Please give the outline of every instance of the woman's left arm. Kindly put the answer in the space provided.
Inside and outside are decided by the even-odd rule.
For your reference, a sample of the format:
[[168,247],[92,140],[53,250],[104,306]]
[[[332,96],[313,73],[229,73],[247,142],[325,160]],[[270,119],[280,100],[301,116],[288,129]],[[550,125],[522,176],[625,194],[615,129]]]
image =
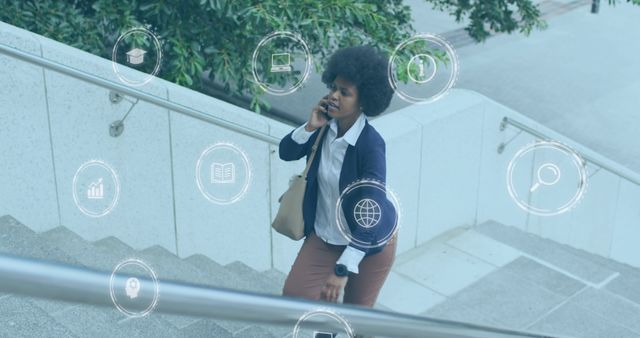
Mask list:
[[[380,137],[374,139],[374,142],[361,153],[359,180],[372,180],[384,184],[386,180],[386,146],[384,140]],[[359,243],[373,243],[377,237],[376,231],[379,227],[375,226],[370,228],[366,228],[358,225],[356,221],[351,217],[347,217],[347,222],[351,222],[352,235],[357,239]],[[385,206],[386,192],[376,188],[371,188],[363,187],[359,195],[363,195],[358,199],[369,198],[379,204],[384,214],[386,210]],[[367,254],[372,248],[351,242],[349,246]],[[358,201],[352,200],[348,202],[348,210],[352,210]],[[381,215],[380,221],[385,219],[385,215]]]
[[382,183],[386,182],[386,144],[382,138],[377,138],[375,142],[364,154],[362,158],[361,171],[361,175],[360,179],[369,179],[378,181]]

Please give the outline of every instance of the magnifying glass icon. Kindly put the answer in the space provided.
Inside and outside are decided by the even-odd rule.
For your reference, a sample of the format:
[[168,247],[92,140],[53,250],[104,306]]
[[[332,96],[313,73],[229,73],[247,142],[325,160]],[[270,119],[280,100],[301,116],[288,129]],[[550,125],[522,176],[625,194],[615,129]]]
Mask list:
[[[558,166],[554,164],[550,163],[545,163],[538,168],[537,175],[537,182],[531,187],[530,192],[534,192],[542,185],[550,186],[556,184],[560,180],[561,172]],[[543,171],[548,171],[553,179],[549,180],[543,179]]]

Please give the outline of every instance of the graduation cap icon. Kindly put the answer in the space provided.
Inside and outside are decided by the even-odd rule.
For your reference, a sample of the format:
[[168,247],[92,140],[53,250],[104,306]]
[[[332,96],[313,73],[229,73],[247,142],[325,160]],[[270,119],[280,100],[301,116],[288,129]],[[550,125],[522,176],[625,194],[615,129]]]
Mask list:
[[127,55],[127,62],[131,64],[136,65],[140,64],[144,62],[144,54],[146,54],[146,51],[139,48],[135,48],[126,53]]

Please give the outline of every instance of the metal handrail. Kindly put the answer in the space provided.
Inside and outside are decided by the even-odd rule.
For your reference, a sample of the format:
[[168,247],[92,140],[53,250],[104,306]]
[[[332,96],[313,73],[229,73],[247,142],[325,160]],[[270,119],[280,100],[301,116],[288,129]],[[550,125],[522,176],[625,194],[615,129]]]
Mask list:
[[[518,337],[541,338],[552,338],[547,335],[510,330],[384,311],[355,306],[316,302],[277,296],[200,286],[160,280],[158,289],[162,292],[155,312],[255,322],[273,325],[293,327],[304,314],[319,309],[336,313],[346,319],[353,330],[359,334],[395,337],[482,338],[511,338]],[[69,265],[0,254],[0,290],[6,292],[102,306],[114,306],[110,296],[109,284],[112,274]],[[314,316],[305,321],[304,328],[344,330],[337,321],[319,316]],[[125,285],[125,276],[116,276],[116,285]],[[152,280],[141,279],[140,283],[152,283]]]
[[[552,138],[543,133],[515,120],[511,119],[505,116],[500,123],[500,129],[501,131],[505,130],[508,125],[513,126],[538,138],[544,140],[551,140]],[[580,155],[584,161],[591,163],[597,166],[615,174],[637,185],[640,185],[640,179],[635,178],[620,171],[588,155],[581,153]],[[507,145],[503,142],[499,147],[499,149],[503,149]]]
[[142,100],[170,110],[178,112],[206,122],[215,124],[228,129],[266,142],[275,145],[279,144],[280,139],[273,136],[250,129],[238,124],[205,113],[151,94],[143,92],[134,88],[99,77],[54,61],[4,45],[0,44],[0,54],[4,54],[20,60],[52,70],[98,86]]

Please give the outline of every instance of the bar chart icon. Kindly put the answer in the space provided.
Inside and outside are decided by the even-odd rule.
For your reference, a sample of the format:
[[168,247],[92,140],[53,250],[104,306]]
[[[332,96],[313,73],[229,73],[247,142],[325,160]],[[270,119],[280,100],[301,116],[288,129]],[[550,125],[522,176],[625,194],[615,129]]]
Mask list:
[[87,190],[87,198],[90,199],[103,199],[104,197],[104,187],[103,178],[99,178],[99,180],[90,184]]

